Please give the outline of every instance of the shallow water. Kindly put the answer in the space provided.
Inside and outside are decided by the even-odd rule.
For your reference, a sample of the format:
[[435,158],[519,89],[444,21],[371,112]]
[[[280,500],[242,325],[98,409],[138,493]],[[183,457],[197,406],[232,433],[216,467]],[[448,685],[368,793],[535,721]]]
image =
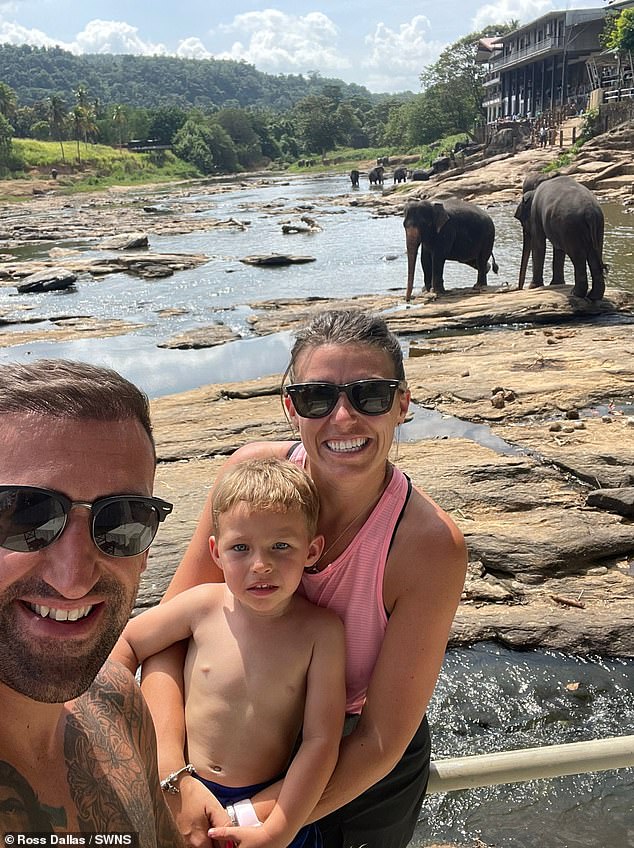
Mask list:
[[[79,280],[76,294],[16,295],[13,289],[0,288],[0,306],[32,305],[34,314],[84,314],[144,322],[149,325],[136,333],[120,337],[57,343],[42,342],[0,349],[0,361],[48,356],[78,358],[116,368],[154,397],[210,383],[243,380],[284,371],[292,338],[288,333],[244,340],[205,350],[166,350],[155,346],[176,333],[220,319],[239,332],[250,335],[247,319],[254,301],[284,297],[337,296],[404,290],[407,270],[404,235],[400,216],[373,218],[374,210],[333,204],[333,198],[344,195],[355,198],[346,175],[317,178],[272,179],[267,187],[239,187],[229,193],[206,196],[203,189],[190,199],[192,214],[252,221],[248,231],[214,229],[189,235],[151,237],[150,249],[162,252],[206,253],[210,260],[198,269],[150,282],[120,274],[100,280]],[[485,645],[449,653],[430,710],[435,758],[634,733],[634,663],[579,660],[541,652],[520,654]],[[442,795],[427,799],[414,845],[445,839],[472,846],[476,838],[500,848],[566,848],[572,846],[628,848],[634,846],[633,771],[629,770]],[[634,291],[634,217],[607,203],[605,259],[611,265],[610,283]],[[407,440],[461,435],[504,453],[516,451],[484,427],[419,408],[401,434]],[[512,203],[489,209],[497,228],[495,254],[501,274],[489,277],[492,284],[515,283],[521,250],[521,234]],[[247,254],[274,252],[315,255],[315,263],[278,268],[247,267],[238,260]],[[320,234],[283,236],[280,221],[297,220],[304,210],[324,228]],[[472,286],[476,272],[455,262],[446,264],[446,287]],[[183,308],[187,314],[165,318],[158,313],[164,308]],[[571,680],[584,684],[572,695],[563,685]],[[21,250],[22,255],[42,255],[42,246]],[[423,286],[419,266],[415,286]]]
[[[461,756],[634,734],[634,661],[605,660],[598,657],[579,659],[555,652],[514,652],[492,644],[482,644],[469,649],[448,652],[428,713],[432,732],[433,759]],[[632,848],[634,844],[634,769],[625,769],[429,796],[424,803],[413,846],[443,840],[472,846],[476,839],[496,848],[608,848]]]

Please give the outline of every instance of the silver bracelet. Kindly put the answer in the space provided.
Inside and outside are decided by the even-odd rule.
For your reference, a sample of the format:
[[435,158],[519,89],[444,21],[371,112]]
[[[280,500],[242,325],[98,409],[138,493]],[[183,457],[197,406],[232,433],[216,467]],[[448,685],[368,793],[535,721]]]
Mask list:
[[195,773],[195,767],[190,763],[177,770],[168,775],[168,777],[161,781],[160,784],[161,789],[166,792],[172,794],[177,794],[181,791],[178,786],[178,780],[182,774],[186,773],[191,775]]
[[237,816],[233,804],[226,804],[225,810],[231,820],[232,826],[238,826],[238,821]]

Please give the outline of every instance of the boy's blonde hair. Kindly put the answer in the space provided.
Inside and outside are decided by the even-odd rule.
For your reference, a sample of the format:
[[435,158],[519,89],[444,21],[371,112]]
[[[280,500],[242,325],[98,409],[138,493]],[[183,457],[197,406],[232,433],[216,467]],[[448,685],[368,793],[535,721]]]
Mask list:
[[242,461],[228,469],[219,480],[214,491],[212,513],[214,528],[218,532],[218,520],[220,516],[239,504],[243,503],[256,510],[283,512],[298,510],[305,520],[309,535],[312,539],[316,533],[319,508],[319,497],[314,483],[305,471],[295,464],[285,459],[267,458]]

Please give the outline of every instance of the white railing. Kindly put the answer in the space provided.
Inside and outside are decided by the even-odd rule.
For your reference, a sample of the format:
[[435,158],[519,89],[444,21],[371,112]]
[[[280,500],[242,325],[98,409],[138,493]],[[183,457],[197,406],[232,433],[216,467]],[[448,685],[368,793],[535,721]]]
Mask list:
[[427,794],[449,792],[486,786],[518,782],[591,772],[625,768],[634,766],[634,736],[607,738],[589,741],[501,752],[453,759],[439,760],[431,763]]

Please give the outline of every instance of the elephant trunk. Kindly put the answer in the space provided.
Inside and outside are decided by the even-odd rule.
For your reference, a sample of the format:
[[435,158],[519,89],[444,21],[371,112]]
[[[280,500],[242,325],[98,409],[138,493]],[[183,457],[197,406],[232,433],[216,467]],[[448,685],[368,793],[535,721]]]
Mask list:
[[530,234],[525,227],[523,230],[523,245],[518,282],[518,288],[522,290],[524,286],[529,256],[531,253],[531,241]]
[[406,295],[406,302],[409,302],[412,294],[418,249],[421,243],[421,238],[418,228],[414,227],[406,227],[406,242],[408,262],[408,269]]

